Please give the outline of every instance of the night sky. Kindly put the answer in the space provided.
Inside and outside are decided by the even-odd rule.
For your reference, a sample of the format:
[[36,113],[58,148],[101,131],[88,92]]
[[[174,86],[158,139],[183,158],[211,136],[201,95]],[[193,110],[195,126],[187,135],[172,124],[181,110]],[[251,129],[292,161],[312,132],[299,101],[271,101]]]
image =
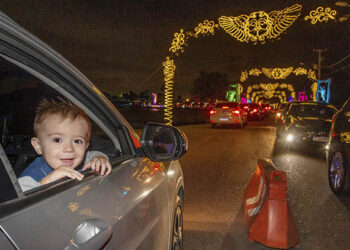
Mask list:
[[238,81],[241,70],[257,67],[281,67],[298,66],[300,62],[309,67],[317,63],[318,55],[311,50],[327,48],[323,64],[328,65],[335,63],[350,53],[350,17],[346,22],[331,21],[326,24],[312,25],[303,19],[309,12],[319,6],[330,7],[338,11],[337,19],[350,14],[349,0],[341,3],[342,7],[335,5],[336,1],[295,1],[283,0],[255,1],[245,0],[241,1],[215,0],[178,0],[174,1],[164,0],[94,0],[83,0],[55,1],[46,0],[30,1],[4,0],[0,2],[1,10],[22,26],[48,44],[70,61],[101,89],[111,94],[132,90],[137,93],[146,90],[159,92],[163,82],[162,63],[167,55],[174,33],[182,28],[189,32],[205,19],[216,21],[221,16],[236,16],[262,10],[268,12],[283,9],[296,3],[303,4],[301,16],[278,40],[261,45],[240,43],[222,30],[216,30],[214,36],[207,36],[190,40],[183,54],[175,58],[176,69],[175,80],[175,95],[180,94],[187,96],[191,89],[193,80],[198,76],[200,71],[227,73],[231,81]]

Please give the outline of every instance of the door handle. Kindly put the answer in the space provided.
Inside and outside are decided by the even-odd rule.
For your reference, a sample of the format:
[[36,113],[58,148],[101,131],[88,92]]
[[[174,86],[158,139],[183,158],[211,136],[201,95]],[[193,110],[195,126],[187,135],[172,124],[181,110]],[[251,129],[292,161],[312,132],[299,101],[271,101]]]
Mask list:
[[89,219],[82,222],[75,230],[72,237],[69,242],[69,245],[64,249],[66,250],[89,249],[99,249],[107,243],[110,238],[112,234],[112,230],[110,225],[104,221],[99,219],[93,218],[95,219]]

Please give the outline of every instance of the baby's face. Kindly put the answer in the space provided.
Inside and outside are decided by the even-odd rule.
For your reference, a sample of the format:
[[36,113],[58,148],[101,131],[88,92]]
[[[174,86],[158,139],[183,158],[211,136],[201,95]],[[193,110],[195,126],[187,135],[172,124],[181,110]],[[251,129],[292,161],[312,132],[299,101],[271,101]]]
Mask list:
[[84,119],[79,117],[75,120],[68,118],[64,120],[57,116],[50,116],[45,118],[41,126],[37,138],[32,138],[32,145],[38,154],[42,154],[46,162],[54,169],[55,169],[61,166],[67,166],[73,169],[79,165],[83,161],[86,150],[88,146],[87,137],[88,139],[88,124]]

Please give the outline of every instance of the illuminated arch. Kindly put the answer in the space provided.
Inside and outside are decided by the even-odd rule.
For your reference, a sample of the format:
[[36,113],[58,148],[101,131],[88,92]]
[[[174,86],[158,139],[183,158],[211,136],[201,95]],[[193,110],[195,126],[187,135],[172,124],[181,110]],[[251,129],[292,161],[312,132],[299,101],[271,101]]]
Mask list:
[[[306,87],[308,87],[312,93],[314,102],[316,101],[317,81],[316,74],[313,69],[307,69],[303,67],[299,67],[275,68],[266,68],[264,67],[260,69],[255,68],[241,72],[240,80],[242,83],[247,81],[249,77],[258,77],[264,74],[268,79],[277,80],[287,80],[289,76],[293,75],[307,78],[310,82],[310,85]],[[245,86],[246,90],[246,98],[249,99],[251,92],[255,89],[262,89],[265,98],[268,99],[272,98],[275,88],[286,88],[288,89],[293,100],[296,98],[296,93],[292,84],[281,83],[275,82],[277,83],[269,83],[251,84]]]
[[[163,63],[164,82],[165,84],[165,100],[164,119],[165,123],[171,125],[172,123],[173,95],[174,77],[176,67],[173,58],[184,52],[184,47],[187,46],[190,38],[198,38],[207,35],[214,35],[216,29],[222,29],[240,42],[252,42],[255,44],[264,44],[267,39],[276,39],[290,27],[296,20],[300,16],[302,5],[296,4],[282,10],[272,11],[269,13],[262,11],[253,12],[248,15],[244,14],[236,17],[232,17],[222,16],[218,18],[218,23],[210,20],[205,20],[201,22],[191,31],[186,31],[182,29],[178,32],[174,33],[174,37],[169,48],[169,54]],[[316,17],[317,21],[311,21],[313,25],[318,22],[328,21],[330,19],[334,19],[336,12],[330,10],[330,8],[326,8],[324,13],[323,9],[318,8],[315,12],[310,12],[310,18],[305,17],[304,20],[314,19]],[[276,72],[272,72],[273,76]]]

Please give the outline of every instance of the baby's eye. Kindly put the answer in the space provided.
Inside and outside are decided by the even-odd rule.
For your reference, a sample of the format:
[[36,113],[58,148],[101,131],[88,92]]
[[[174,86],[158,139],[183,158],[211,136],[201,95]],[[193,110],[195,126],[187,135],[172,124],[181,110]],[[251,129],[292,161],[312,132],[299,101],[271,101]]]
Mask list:
[[59,143],[62,142],[62,139],[58,137],[55,137],[51,140],[55,143]]
[[80,139],[76,139],[75,138],[74,143],[81,144],[85,143],[84,142],[84,140]]

